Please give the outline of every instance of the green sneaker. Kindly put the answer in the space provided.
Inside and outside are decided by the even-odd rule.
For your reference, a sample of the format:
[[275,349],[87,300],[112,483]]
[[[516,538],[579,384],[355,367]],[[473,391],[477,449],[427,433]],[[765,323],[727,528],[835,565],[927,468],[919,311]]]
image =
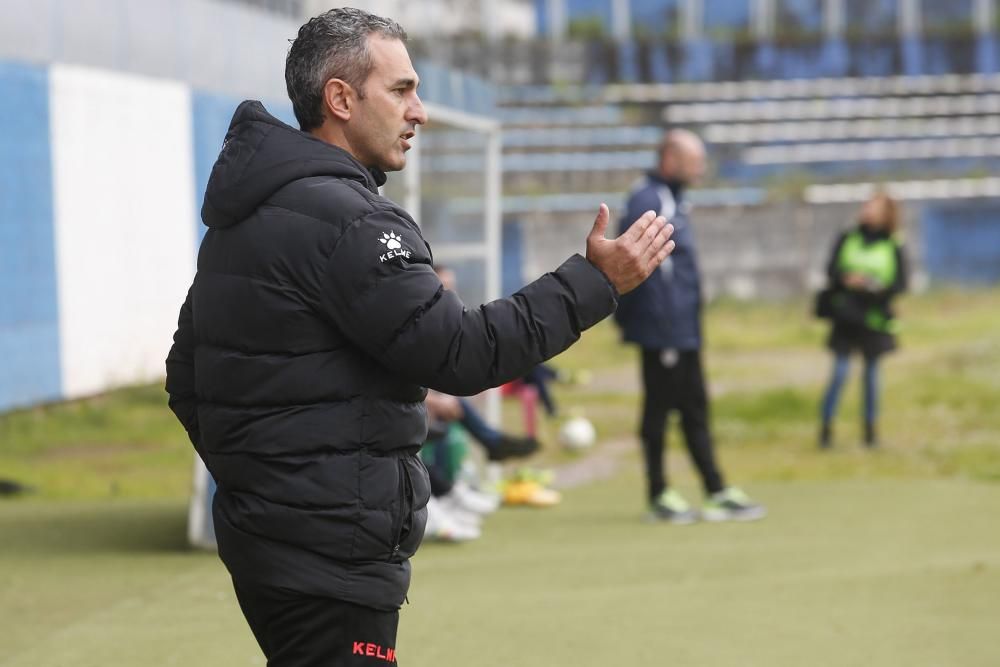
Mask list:
[[690,524],[697,521],[697,514],[679,492],[673,489],[667,489],[650,506],[650,511],[646,518],[650,521],[665,522],[675,524]]
[[729,487],[721,491],[711,495],[704,504],[701,515],[704,520],[709,522],[734,521],[751,521],[761,519],[767,515],[765,507],[753,501],[747,494],[737,487]]

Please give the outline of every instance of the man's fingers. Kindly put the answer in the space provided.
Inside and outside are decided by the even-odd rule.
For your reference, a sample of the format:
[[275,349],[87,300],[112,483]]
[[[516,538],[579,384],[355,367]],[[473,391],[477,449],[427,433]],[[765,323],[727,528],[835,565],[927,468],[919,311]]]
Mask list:
[[[674,229],[673,225],[669,224],[665,224],[657,229],[657,233],[643,249],[642,255],[643,259],[647,259],[653,256],[669,241]],[[655,223],[651,228],[656,228],[658,227]],[[662,221],[662,218],[657,219]]]
[[651,257],[647,266],[647,271],[651,273],[653,271],[661,264],[673,250],[675,246],[675,242],[669,239],[663,247]]
[[626,242],[633,243],[639,240],[648,228],[656,216],[656,212],[651,210],[645,213],[634,222],[622,236]]
[[599,210],[592,229],[590,233],[590,237],[594,237],[605,238],[605,234],[609,221],[610,215],[608,207],[605,203],[600,203]]
[[662,263],[673,250],[675,246],[675,242],[669,239],[670,234],[673,230],[672,225],[668,225],[669,229],[665,229],[663,234],[658,237],[655,244],[650,247],[655,247],[655,250],[644,256],[647,261],[646,267],[649,272],[653,271],[658,265]]
[[643,250],[645,250],[645,245],[653,243],[656,237],[662,230],[667,220],[661,216],[657,216],[647,228],[642,237],[640,243]]

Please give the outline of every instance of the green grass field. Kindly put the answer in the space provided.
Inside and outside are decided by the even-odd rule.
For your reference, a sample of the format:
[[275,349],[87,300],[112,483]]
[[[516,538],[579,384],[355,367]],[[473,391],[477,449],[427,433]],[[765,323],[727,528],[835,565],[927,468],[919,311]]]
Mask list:
[[[601,325],[556,363],[565,369],[591,369],[592,383],[557,388],[564,408],[581,407],[597,424],[603,442],[583,460],[550,448],[541,459],[555,466],[589,466],[600,480],[567,490],[564,504],[551,510],[506,509],[487,521],[483,540],[462,546],[426,545],[415,560],[410,602],[403,610],[398,650],[405,667],[649,664],[704,665],[999,665],[1000,517],[1000,291],[933,293],[905,300],[905,347],[885,365],[883,449],[867,453],[858,446],[856,377],[842,407],[835,452],[814,451],[816,402],[828,369],[821,325],[805,318],[805,304],[715,304],[708,313],[710,378],[721,461],[729,477],[769,505],[769,519],[753,525],[650,526],[640,521],[641,482],[632,439],[637,407],[635,354],[616,345],[612,327]],[[33,484],[36,494],[0,502],[0,667],[263,665],[261,657],[239,613],[224,570],[215,555],[189,551],[185,545],[186,500],[190,485],[191,451],[155,386],[0,417],[0,474]],[[698,491],[676,434],[672,434],[670,466],[678,485],[694,500]],[[507,405],[505,421],[516,428],[517,410]]]

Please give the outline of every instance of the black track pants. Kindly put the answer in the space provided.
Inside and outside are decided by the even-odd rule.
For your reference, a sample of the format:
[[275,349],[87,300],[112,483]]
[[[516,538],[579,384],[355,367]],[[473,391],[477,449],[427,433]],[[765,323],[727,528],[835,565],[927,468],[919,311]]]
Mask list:
[[267,667],[378,667],[397,664],[395,650],[399,611],[386,612],[328,598],[297,596],[274,590],[244,586],[234,582],[239,604],[259,645],[267,658]]
[[725,485],[716,463],[710,431],[707,393],[699,350],[682,351],[675,353],[672,366],[664,363],[664,355],[661,350],[643,349],[641,363],[644,392],[640,436],[643,448],[649,499],[654,501],[667,487],[664,458],[667,418],[674,409],[680,413],[682,430],[689,453],[701,477],[705,491],[709,494],[721,491]]

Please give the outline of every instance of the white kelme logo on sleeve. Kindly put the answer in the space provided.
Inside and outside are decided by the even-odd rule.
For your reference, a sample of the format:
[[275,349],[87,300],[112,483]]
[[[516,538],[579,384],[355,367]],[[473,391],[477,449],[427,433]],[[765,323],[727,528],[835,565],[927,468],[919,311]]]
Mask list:
[[380,243],[384,245],[388,252],[379,256],[380,261],[384,263],[388,260],[397,257],[410,258],[412,251],[402,248],[402,235],[397,235],[391,231],[387,233],[383,232],[382,237],[378,239]]

